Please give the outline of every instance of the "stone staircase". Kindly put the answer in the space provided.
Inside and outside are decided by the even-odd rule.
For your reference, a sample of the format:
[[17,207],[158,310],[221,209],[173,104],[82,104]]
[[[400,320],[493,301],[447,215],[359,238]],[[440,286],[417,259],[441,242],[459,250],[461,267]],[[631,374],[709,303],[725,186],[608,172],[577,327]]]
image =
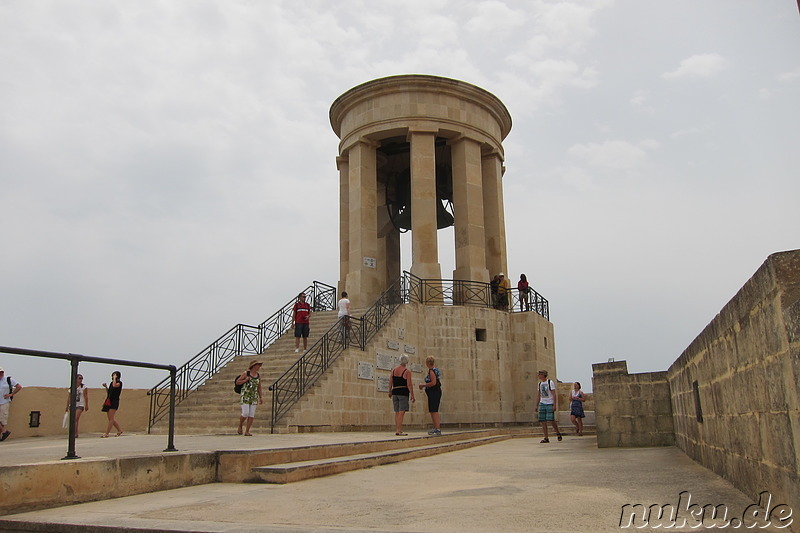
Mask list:
[[[295,353],[295,341],[292,328],[272,344],[260,356],[248,355],[236,357],[192,393],[176,407],[175,420],[175,430],[177,434],[235,434],[240,416],[239,396],[233,390],[235,378],[247,369],[250,361],[257,358],[264,363],[260,371],[264,404],[258,406],[251,432],[265,433],[270,431],[271,413],[271,393],[267,388],[290,367],[302,354],[302,338],[300,346],[301,353]],[[308,346],[310,347],[338,321],[336,310],[312,313]],[[168,420],[165,416],[150,431],[155,434],[166,434],[168,430]],[[360,316],[357,311],[353,310],[353,316]]]

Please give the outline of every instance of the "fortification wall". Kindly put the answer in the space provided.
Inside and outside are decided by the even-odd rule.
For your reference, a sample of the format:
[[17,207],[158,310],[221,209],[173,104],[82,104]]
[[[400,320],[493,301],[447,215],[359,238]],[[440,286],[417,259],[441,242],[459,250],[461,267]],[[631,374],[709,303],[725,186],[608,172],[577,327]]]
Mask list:
[[[443,396],[440,410],[443,424],[473,426],[504,424],[530,424],[533,419],[536,373],[539,368],[546,369],[555,380],[556,373],[553,324],[534,313],[509,313],[483,308],[406,304],[401,307],[365,351],[354,349],[347,350],[312,390],[308,392],[284,423],[301,431],[346,429],[351,427],[385,429],[393,426],[392,406],[387,393],[379,390],[381,379],[388,380],[391,370],[385,363],[405,352],[409,355],[417,402],[406,415],[404,422],[407,427],[424,427],[430,424],[425,395],[415,387],[424,377],[424,360],[427,355],[433,355],[442,374]],[[373,377],[359,378],[359,365],[372,367]]]
[[626,361],[593,364],[593,390],[594,394],[598,447],[670,446],[675,444],[675,438],[669,385],[666,372],[657,372],[633,374],[628,373]]
[[797,478],[800,467],[800,299],[800,250],[772,254],[755,274],[670,367],[666,375],[671,389],[676,443],[691,458],[720,475],[751,496],[767,490],[778,500],[800,511],[800,483]]

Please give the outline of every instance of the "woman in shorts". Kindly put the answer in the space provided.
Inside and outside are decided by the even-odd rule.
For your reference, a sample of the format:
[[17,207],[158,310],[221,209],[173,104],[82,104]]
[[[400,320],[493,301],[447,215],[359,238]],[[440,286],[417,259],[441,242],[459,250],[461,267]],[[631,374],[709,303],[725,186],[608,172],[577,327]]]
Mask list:
[[419,385],[420,390],[424,389],[428,400],[428,410],[431,416],[433,427],[427,434],[441,436],[439,408],[442,394],[441,383],[441,375],[439,369],[435,367],[435,358],[429,354],[425,361],[428,371],[423,383]]
[[409,401],[413,403],[415,400],[411,374],[407,367],[408,361],[408,355],[402,354],[399,361],[399,365],[393,369],[391,376],[391,382],[389,396],[392,400],[395,416],[396,436],[406,436],[407,434],[403,432],[402,427],[405,412],[409,410]]

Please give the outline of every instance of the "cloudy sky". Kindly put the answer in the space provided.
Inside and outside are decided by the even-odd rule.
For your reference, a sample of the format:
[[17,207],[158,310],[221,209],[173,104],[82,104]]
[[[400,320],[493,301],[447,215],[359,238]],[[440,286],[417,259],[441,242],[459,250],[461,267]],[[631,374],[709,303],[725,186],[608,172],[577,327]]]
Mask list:
[[[338,176],[335,165],[338,141],[328,122],[328,109],[338,95],[365,81],[396,74],[429,74],[466,80],[496,94],[506,105],[515,121],[506,142],[505,200],[510,279],[524,272],[551,304],[560,380],[580,380],[590,388],[591,363],[625,358],[632,372],[665,370],[772,252],[799,248],[800,14],[791,0],[532,0],[278,1],[144,0],[135,2],[0,0],[0,345],[180,365],[236,323],[258,324],[314,279],[335,285],[338,277]],[[0,365],[25,385],[63,386],[68,364],[0,354]],[[160,372],[125,370],[127,386],[148,387],[163,377]],[[452,233],[440,233],[442,272],[453,270]],[[88,364],[81,367],[89,385],[97,386],[112,369]]]

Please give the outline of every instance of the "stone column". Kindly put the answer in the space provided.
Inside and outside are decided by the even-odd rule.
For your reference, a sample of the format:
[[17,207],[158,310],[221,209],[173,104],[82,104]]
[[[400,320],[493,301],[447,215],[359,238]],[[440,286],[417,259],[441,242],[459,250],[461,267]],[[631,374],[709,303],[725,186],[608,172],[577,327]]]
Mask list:
[[377,264],[379,253],[377,231],[377,199],[376,144],[366,139],[361,139],[348,149],[349,184],[348,188],[349,226],[349,241],[348,272],[346,282],[348,292],[353,306],[360,307],[371,305],[381,292],[378,269],[384,267]]
[[336,159],[337,168],[339,172],[340,186],[340,271],[338,287],[338,294],[347,290],[347,277],[350,269],[349,258],[349,250],[350,246],[349,241],[349,218],[350,214],[349,201],[349,158],[345,156],[338,156]]
[[497,152],[484,154],[482,161],[482,172],[484,219],[486,251],[486,264],[490,277],[501,272],[506,273],[506,278],[511,279],[507,269],[506,239],[504,220],[502,182],[502,160]]
[[438,260],[436,192],[435,131],[410,131],[408,136],[410,141],[411,181],[411,206],[412,260],[411,273],[423,279],[441,279],[441,267]]
[[453,199],[455,219],[455,269],[453,273],[454,280],[466,280],[487,283],[490,279],[486,264],[483,195],[481,148],[480,142],[464,137],[451,142],[451,154],[453,181]]

